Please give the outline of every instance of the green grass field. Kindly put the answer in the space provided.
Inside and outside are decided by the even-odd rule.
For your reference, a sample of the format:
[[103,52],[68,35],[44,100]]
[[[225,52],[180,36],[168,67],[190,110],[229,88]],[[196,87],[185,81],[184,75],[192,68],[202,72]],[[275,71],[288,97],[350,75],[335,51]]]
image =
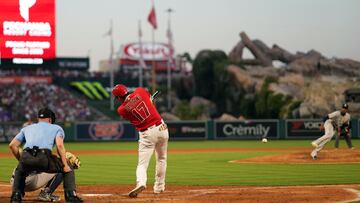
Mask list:
[[[282,153],[289,153],[282,151],[265,152],[257,151],[249,152],[177,153],[169,153],[168,158],[167,185],[239,185],[264,186],[287,185],[308,185],[331,184],[360,184],[360,164],[312,164],[236,164],[230,163],[227,161],[260,156]],[[82,167],[76,171],[77,184],[135,184],[135,171],[137,160],[137,155],[133,154],[125,154],[123,155],[83,155],[79,156],[82,163]],[[169,141],[169,150],[175,149],[240,148],[309,148],[309,154],[311,149],[310,141],[271,141],[265,144],[258,141],[179,141],[173,142]],[[66,147],[68,151],[94,150],[137,150],[137,142],[103,142],[101,143],[66,143]],[[15,158],[0,158],[0,182],[8,182],[11,173],[16,164]],[[149,185],[153,182],[154,176],[154,158],[150,163],[148,174]],[[8,152],[8,148],[6,144],[0,144],[0,153]],[[354,146],[360,146],[360,140],[353,140]],[[330,142],[326,148],[333,148],[333,142]],[[342,147],[346,144],[341,141]]]

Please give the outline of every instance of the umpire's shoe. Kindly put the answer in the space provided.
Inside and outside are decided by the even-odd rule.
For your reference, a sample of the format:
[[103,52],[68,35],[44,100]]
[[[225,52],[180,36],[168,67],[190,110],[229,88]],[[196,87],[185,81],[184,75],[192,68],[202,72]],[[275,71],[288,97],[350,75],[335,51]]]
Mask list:
[[75,191],[66,191],[65,194],[65,198],[66,202],[71,203],[82,203],[85,201],[83,200],[79,197],[77,196]]
[[128,195],[130,196],[128,197],[135,198],[136,198],[140,192],[141,193],[146,187],[144,185],[140,185],[138,186],[134,189],[131,191],[130,192]]
[[10,203],[21,203],[22,197],[21,193],[19,192],[13,192],[10,200]]

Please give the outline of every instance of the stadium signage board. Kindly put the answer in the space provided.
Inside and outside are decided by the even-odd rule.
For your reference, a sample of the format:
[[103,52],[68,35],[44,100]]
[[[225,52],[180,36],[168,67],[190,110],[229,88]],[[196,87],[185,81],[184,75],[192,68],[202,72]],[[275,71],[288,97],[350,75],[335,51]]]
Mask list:
[[171,57],[172,57],[174,52],[172,48],[170,48],[167,44],[163,43],[155,43],[153,44],[148,42],[144,42],[143,44],[142,42],[142,46],[138,43],[134,43],[126,44],[123,48],[123,58],[134,60],[138,60],[141,58],[141,54],[142,54],[143,60],[146,61],[153,61],[151,60],[160,61],[166,61]]
[[263,137],[272,138],[279,138],[279,120],[247,120],[245,121],[215,121],[215,134],[217,139],[259,139]]
[[51,84],[53,81],[52,77],[40,76],[2,76],[4,77],[0,77],[0,84],[35,84],[40,83]]
[[53,60],[56,56],[55,23],[55,0],[6,0],[0,2],[0,65],[10,63],[20,65],[26,64],[37,65],[43,64],[47,60]]
[[88,70],[90,66],[90,62],[89,58],[72,58],[69,57],[65,58],[56,58],[56,67],[60,69],[78,70]]
[[103,141],[126,140],[135,140],[139,137],[135,130],[130,123],[120,122],[78,122],[75,126],[75,140],[82,141]]
[[291,138],[316,138],[321,136],[325,133],[324,132],[320,130],[320,125],[322,124],[322,120],[320,119],[289,119],[285,121],[285,125],[286,137]]
[[207,139],[207,123],[203,121],[184,121],[172,122],[168,121],[167,124],[169,131],[169,135],[172,140],[181,140],[192,139],[190,140],[199,139]]

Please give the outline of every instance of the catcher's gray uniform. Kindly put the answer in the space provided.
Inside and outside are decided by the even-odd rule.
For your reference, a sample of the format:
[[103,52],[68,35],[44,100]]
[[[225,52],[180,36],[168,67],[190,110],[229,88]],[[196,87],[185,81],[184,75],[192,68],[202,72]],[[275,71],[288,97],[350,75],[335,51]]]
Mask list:
[[[43,188],[49,183],[49,181],[55,177],[56,173],[51,173],[53,174],[47,173],[39,173],[33,172],[26,177],[25,182],[25,190],[26,192],[38,190],[38,189]],[[14,176],[14,172],[13,171],[13,175],[10,181],[11,185],[13,185]],[[15,172],[15,169],[14,170]]]
[[325,145],[325,144],[331,140],[335,133],[337,129],[344,125],[349,125],[350,119],[350,114],[346,112],[343,116],[340,111],[335,111],[335,112],[328,114],[327,118],[324,124],[325,132],[323,136],[312,142],[312,144],[315,148],[311,153],[311,157],[316,160],[317,155]]

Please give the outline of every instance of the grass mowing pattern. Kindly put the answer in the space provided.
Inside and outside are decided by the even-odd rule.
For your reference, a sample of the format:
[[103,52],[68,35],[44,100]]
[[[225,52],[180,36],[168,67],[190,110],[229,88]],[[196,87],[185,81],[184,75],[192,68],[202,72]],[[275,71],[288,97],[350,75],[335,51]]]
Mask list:
[[[167,184],[172,185],[246,185],[263,186],[286,185],[307,185],[330,184],[360,184],[360,164],[236,164],[230,163],[227,161],[281,153],[287,153],[283,152],[240,152],[177,154],[169,154],[168,163]],[[76,179],[79,184],[135,184],[135,170],[137,162],[137,155],[82,155],[80,158],[82,163],[82,167],[76,171]],[[170,142],[169,149],[243,148],[275,148],[308,147],[310,152],[309,141],[274,141],[264,144],[257,141],[188,141],[186,142]],[[134,150],[138,147],[136,142],[111,142],[107,143],[67,143],[66,146],[69,151],[76,150]],[[16,164],[15,158],[0,158],[0,181],[8,182],[12,171]],[[154,178],[154,174],[155,160],[153,159],[150,164],[148,172],[148,183],[152,185]],[[7,145],[0,145],[0,151],[7,151]],[[359,146],[360,140],[353,140],[354,146]],[[329,143],[328,148],[332,147],[334,143]]]

